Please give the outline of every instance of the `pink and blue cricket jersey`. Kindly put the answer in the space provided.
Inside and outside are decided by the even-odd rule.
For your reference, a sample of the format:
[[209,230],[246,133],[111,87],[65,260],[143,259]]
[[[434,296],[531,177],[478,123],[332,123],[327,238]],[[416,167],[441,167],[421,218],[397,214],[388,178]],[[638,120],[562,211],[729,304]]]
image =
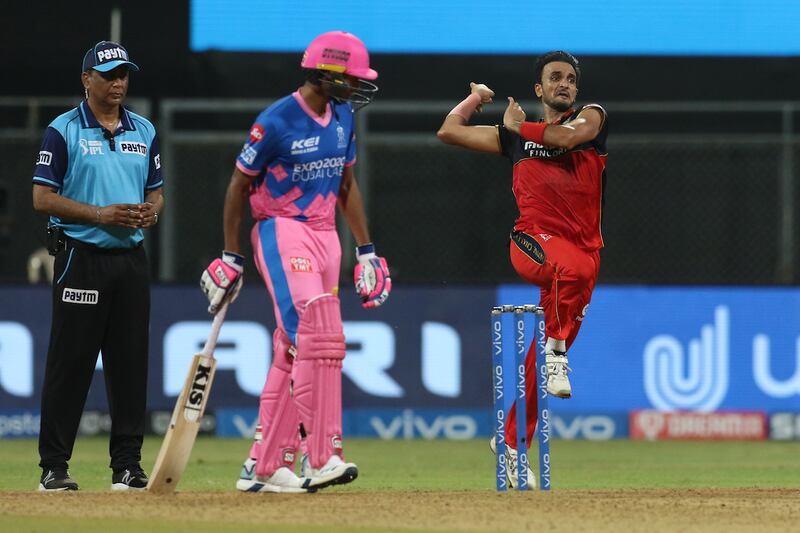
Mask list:
[[335,226],[335,211],[344,168],[355,164],[356,146],[353,111],[349,103],[329,103],[324,116],[320,117],[307,106],[300,93],[296,91],[267,108],[257,118],[236,162],[237,169],[254,179],[250,191],[251,213],[257,222],[250,233],[257,266],[273,298],[278,326],[285,330],[291,341],[295,342],[299,313],[308,299],[323,293],[336,291],[339,276],[341,249]]

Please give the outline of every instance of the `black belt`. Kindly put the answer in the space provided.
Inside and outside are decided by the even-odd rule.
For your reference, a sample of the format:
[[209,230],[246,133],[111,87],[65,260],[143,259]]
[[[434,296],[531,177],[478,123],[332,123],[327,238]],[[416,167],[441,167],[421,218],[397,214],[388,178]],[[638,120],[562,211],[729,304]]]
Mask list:
[[131,247],[113,248],[105,248],[97,246],[91,243],[84,242],[67,236],[65,236],[67,245],[76,248],[92,251],[97,253],[112,254],[122,254],[129,253],[138,249],[141,247],[143,241],[140,241]]

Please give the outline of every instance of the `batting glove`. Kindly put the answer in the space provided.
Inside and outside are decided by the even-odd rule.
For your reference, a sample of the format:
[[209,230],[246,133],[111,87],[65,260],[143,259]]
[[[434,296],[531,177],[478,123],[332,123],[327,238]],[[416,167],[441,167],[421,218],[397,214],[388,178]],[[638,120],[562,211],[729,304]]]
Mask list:
[[201,276],[200,285],[209,300],[208,313],[216,314],[225,298],[229,298],[229,302],[233,302],[239,294],[243,281],[243,272],[244,256],[223,250],[222,258],[216,258],[206,269]]
[[385,258],[375,255],[375,246],[371,243],[356,247],[356,257],[358,261],[354,273],[354,278],[356,293],[362,299],[362,308],[371,308],[378,307],[386,301],[391,290],[392,284],[388,267]]

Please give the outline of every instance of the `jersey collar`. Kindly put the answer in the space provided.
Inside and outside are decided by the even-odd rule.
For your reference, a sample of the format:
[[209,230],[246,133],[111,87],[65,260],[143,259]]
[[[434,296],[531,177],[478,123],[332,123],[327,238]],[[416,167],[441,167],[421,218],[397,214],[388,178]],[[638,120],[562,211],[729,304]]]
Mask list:
[[[82,128],[102,128],[99,122],[94,115],[86,100],[82,100],[78,108]],[[126,131],[134,131],[135,127],[128,111],[126,108],[122,107],[121,110],[120,120],[122,125],[122,129]]]
[[307,104],[298,90],[291,94],[304,112],[312,119],[324,128],[327,127],[331,120],[332,114],[330,101],[326,105],[326,110],[324,116],[321,117],[314,112]]
[[568,120],[576,111],[576,109],[572,107],[571,107],[555,122],[552,124],[562,124]]

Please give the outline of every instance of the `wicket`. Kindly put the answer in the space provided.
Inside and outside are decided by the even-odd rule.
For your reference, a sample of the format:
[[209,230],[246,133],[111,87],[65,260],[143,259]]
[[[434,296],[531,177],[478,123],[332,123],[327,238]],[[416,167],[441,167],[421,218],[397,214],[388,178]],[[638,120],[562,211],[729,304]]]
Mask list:
[[534,318],[534,333],[532,342],[536,344],[536,357],[538,405],[537,414],[538,425],[537,429],[539,460],[539,490],[550,490],[550,421],[548,404],[547,381],[548,374],[545,359],[545,345],[546,339],[543,308],[535,305],[500,305],[491,309],[493,394],[495,418],[494,435],[496,450],[496,491],[504,491],[508,490],[506,455],[505,425],[506,420],[504,403],[506,384],[504,369],[505,351],[503,345],[503,333],[502,316],[507,313],[513,313],[514,325],[514,387],[517,410],[517,449],[518,490],[529,490],[529,483],[527,474],[529,463],[526,423],[525,328],[524,318],[526,313],[532,314]]

